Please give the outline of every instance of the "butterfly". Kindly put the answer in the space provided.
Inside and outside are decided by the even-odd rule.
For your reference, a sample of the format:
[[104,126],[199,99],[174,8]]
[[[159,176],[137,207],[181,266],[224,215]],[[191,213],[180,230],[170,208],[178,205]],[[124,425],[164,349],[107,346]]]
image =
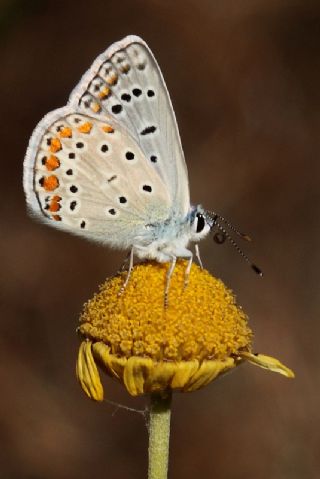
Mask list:
[[42,119],[32,134],[24,161],[24,188],[28,205],[32,213],[50,225],[111,247],[130,250],[128,274],[123,289],[128,283],[135,255],[142,259],[151,259],[160,262],[169,262],[165,292],[167,298],[171,278],[177,258],[187,258],[186,284],[194,256],[188,244],[195,243],[195,254],[202,267],[198,244],[216,225],[221,233],[214,238],[221,243],[227,237],[235,244],[221,224],[225,223],[244,238],[248,237],[236,231],[222,216],[204,210],[201,205],[191,206],[190,201],[188,174],[174,112],[162,74],[152,53],[147,45],[141,38],[131,35],[113,44],[96,59],[72,92],[66,106],[52,111]]

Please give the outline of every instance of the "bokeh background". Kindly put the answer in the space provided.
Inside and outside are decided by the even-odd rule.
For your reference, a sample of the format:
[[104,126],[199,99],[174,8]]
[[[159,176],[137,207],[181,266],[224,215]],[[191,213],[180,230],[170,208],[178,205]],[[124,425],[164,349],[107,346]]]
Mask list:
[[[207,268],[230,286],[251,318],[256,350],[278,357],[297,372],[294,382],[248,365],[193,394],[176,394],[173,407],[170,477],[188,479],[212,477],[219,479],[314,479],[319,477],[320,464],[319,377],[319,257],[320,5],[318,0],[199,0],[35,1],[0,1],[1,71],[1,202],[0,252],[1,257],[0,412],[0,477],[8,479],[85,479],[93,477],[124,479],[146,477],[147,432],[143,416],[109,405],[92,403],[82,394],[74,374],[78,340],[75,330],[83,302],[90,297],[104,279],[116,271],[124,255],[36,223],[27,217],[22,186],[22,163],[28,139],[36,123],[47,112],[66,103],[68,95],[92,60],[111,43],[130,33],[141,35],[149,44],[162,68],[176,111],[190,175],[192,199],[227,216],[255,239],[244,248],[265,272],[263,281],[256,277],[230,245],[217,246],[209,238],[202,246],[202,257]],[[112,379],[105,380],[107,398],[137,409],[145,408],[145,399],[132,399]]]

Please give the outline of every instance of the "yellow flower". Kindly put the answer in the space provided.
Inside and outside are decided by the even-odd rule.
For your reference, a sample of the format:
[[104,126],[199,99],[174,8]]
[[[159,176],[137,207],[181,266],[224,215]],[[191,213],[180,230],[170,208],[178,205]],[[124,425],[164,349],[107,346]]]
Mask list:
[[103,400],[103,390],[97,365],[101,366],[109,375],[122,382],[130,394],[134,396],[141,394],[171,390],[193,391],[206,385],[220,375],[246,361],[290,377],[294,377],[293,372],[275,359],[261,354],[256,355],[252,353],[252,332],[248,325],[248,317],[236,303],[234,295],[223,283],[195,265],[192,266],[188,286],[184,288],[185,261],[178,261],[170,284],[168,308],[164,308],[164,290],[168,265],[148,262],[134,267],[127,287],[123,295],[118,295],[127,273],[120,273],[107,281],[100,287],[100,291],[85,305],[80,320],[81,324],[78,330],[83,339],[80,346],[77,364],[77,376],[84,391],[92,399],[99,401]]

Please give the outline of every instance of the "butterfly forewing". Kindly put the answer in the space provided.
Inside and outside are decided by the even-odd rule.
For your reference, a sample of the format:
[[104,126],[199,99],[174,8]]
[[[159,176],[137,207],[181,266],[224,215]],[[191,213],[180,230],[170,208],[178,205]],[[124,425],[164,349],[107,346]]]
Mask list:
[[184,220],[190,208],[187,172],[175,118],[168,93],[158,65],[146,44],[138,37],[130,36],[113,45],[97,58],[72,93],[67,106],[49,113],[38,125],[31,138],[24,165],[24,186],[29,206],[45,220],[56,227],[121,248],[139,244],[150,244],[154,239],[154,228],[168,223],[173,219],[178,223]]
[[148,241],[148,225],[165,221],[170,213],[171,203],[168,192],[161,178],[154,170],[133,138],[116,122],[106,114],[103,121],[80,113],[65,114],[65,109],[61,109],[63,115],[59,118],[58,111],[53,112],[52,116],[56,120],[50,123],[50,116],[45,118],[45,125],[40,124],[34,135],[38,142],[36,152],[32,143],[25,165],[25,187],[29,204],[57,227],[118,247],[127,247],[134,243],[136,237],[145,237]]
[[173,213],[179,216],[186,216],[190,206],[187,171],[176,122],[170,99],[160,70],[152,54],[147,46],[140,38],[131,36],[111,46],[106,52],[99,56],[90,69],[85,75],[70,97],[70,104],[76,109],[90,113],[102,118],[107,114],[114,118],[130,132],[140,146],[147,160],[162,178],[169,192],[173,208]]

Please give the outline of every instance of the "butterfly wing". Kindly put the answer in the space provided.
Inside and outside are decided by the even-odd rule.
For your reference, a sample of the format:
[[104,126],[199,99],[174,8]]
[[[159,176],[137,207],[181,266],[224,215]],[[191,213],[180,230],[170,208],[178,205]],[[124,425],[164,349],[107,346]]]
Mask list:
[[40,122],[31,139],[24,166],[24,186],[29,206],[40,217],[54,226],[118,248],[126,248],[134,244],[143,244],[151,241],[152,229],[148,226],[166,221],[171,211],[171,201],[167,190],[161,178],[146,159],[139,146],[126,130],[106,114],[103,121],[81,113],[74,113],[69,106],[50,113]]
[[50,113],[41,121],[31,137],[24,165],[24,186],[29,206],[44,219],[58,227],[102,242],[120,247],[152,241],[152,229],[148,226],[163,223],[171,217],[185,218],[190,206],[187,172],[175,118],[168,93],[159,68],[147,45],[138,37],[130,36],[113,45],[97,58],[70,96],[68,106]]
[[119,42],[115,43],[96,59],[88,71],[70,96],[69,105],[77,110],[92,114],[99,118],[104,118],[106,114],[115,118],[135,139],[144,153],[146,158],[161,177],[169,193],[173,209],[173,215],[184,218],[190,207],[189,188],[187,170],[175,116],[167,89],[159,67],[152,53],[144,41],[136,36],[128,36]]

